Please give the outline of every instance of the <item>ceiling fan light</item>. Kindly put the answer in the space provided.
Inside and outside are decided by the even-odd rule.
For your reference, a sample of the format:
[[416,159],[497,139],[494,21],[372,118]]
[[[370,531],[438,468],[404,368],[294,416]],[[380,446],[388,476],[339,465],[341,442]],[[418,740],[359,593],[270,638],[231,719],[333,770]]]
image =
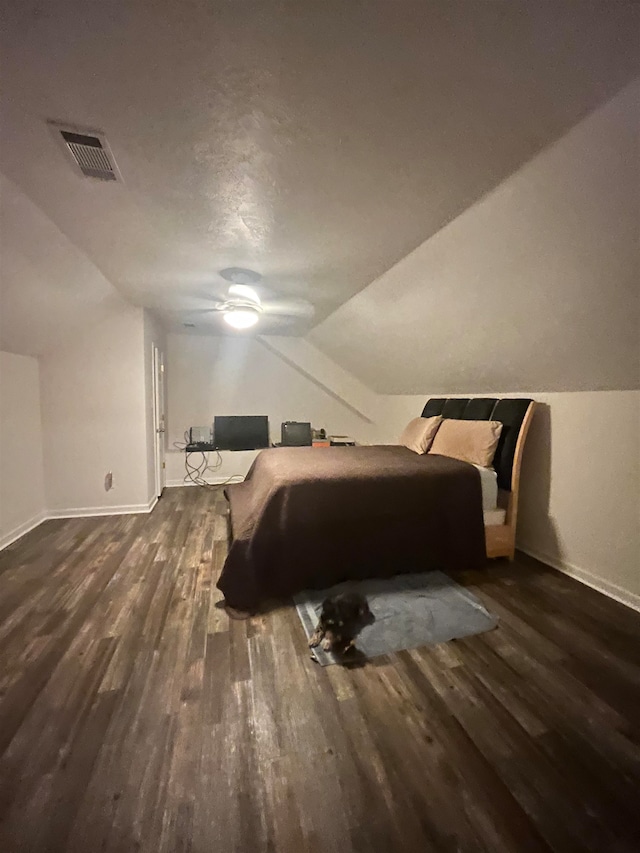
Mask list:
[[258,312],[251,308],[240,308],[229,310],[224,313],[224,321],[233,328],[239,330],[251,328],[258,322]]

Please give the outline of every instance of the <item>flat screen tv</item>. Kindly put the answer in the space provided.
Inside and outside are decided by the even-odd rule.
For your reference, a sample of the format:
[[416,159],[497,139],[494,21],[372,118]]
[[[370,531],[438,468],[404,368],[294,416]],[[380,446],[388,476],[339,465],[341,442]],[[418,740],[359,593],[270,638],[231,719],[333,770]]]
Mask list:
[[310,422],[292,422],[290,421],[281,423],[281,442],[283,446],[308,446],[312,444],[312,434]]
[[217,450],[230,450],[235,451],[260,449],[269,447],[269,431],[268,416],[214,416],[213,433],[213,440]]

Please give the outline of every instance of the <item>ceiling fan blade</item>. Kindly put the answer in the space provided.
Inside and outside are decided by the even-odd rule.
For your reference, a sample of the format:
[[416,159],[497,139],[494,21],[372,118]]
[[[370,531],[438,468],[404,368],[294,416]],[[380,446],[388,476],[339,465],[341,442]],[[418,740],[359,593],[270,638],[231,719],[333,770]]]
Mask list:
[[164,310],[176,312],[181,312],[205,310],[219,310],[219,306],[224,305],[224,299],[217,295],[207,298],[187,294],[182,296],[178,296],[174,295],[163,298],[162,303],[160,307]]
[[311,318],[315,312],[314,306],[310,303],[304,300],[295,300],[277,299],[267,301],[262,303],[262,307],[265,314],[269,316],[285,316],[303,318]]
[[247,285],[241,284],[232,284],[229,288],[228,292],[229,294],[229,298],[233,299],[234,297],[260,305],[261,301],[255,289]]

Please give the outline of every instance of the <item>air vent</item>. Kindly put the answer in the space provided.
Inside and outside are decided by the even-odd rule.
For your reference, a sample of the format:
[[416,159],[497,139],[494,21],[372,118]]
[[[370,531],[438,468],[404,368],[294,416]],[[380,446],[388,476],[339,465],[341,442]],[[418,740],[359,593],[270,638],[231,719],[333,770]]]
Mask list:
[[104,181],[121,181],[122,179],[108,144],[103,134],[61,124],[57,122],[49,122],[50,127],[60,142],[77,171],[87,177]]

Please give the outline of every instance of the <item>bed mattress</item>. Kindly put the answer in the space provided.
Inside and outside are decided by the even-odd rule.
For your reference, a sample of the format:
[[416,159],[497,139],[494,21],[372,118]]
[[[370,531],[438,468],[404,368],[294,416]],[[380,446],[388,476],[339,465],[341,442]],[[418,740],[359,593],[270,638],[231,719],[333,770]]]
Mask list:
[[475,465],[474,467],[479,471],[482,491],[482,501],[483,511],[491,511],[497,508],[498,489],[497,480],[497,472],[492,468],[486,468]]
[[505,523],[506,515],[506,510],[504,509],[497,508],[492,510],[483,510],[483,519],[485,527],[489,526],[502,525]]
[[479,466],[474,466],[478,471],[480,475],[482,493],[483,519],[485,527],[490,526],[501,525],[505,524],[506,510],[499,508],[497,504],[498,495],[497,472],[492,468],[486,468]]

